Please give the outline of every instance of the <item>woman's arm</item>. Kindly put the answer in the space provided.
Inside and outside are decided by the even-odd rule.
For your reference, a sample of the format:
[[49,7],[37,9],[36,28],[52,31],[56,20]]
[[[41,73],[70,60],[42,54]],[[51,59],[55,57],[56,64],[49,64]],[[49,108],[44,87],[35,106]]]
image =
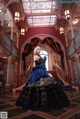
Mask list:
[[46,55],[43,59],[41,56],[39,60],[35,60],[36,65],[41,64],[39,63],[44,63],[45,64],[46,59]]
[[38,55],[34,55],[33,67],[37,66],[36,65],[35,61],[36,62],[39,61],[40,57]]

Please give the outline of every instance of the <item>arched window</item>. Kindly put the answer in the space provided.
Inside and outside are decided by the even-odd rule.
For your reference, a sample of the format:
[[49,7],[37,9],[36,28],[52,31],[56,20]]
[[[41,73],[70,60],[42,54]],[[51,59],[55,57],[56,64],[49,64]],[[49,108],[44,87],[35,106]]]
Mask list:
[[45,66],[46,64],[46,68],[48,71],[48,53],[46,51],[42,50],[41,51],[40,53],[41,57],[47,56],[46,57],[46,61]]

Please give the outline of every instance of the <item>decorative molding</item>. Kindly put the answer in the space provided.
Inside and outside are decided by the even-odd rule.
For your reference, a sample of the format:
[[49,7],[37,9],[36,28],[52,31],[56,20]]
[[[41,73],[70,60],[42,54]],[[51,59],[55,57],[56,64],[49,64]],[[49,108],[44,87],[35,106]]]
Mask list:
[[20,74],[21,72],[21,67],[22,57],[22,53],[26,44],[29,43],[30,43],[31,39],[35,38],[33,37],[37,37],[41,35],[42,35],[46,37],[50,37],[54,39],[54,41],[56,41],[60,44],[64,54],[64,58],[65,68],[66,72],[68,68],[67,69],[67,64],[66,57],[65,50],[63,45],[58,38],[55,37],[48,34],[39,34],[35,35],[26,40],[22,46],[20,54]]

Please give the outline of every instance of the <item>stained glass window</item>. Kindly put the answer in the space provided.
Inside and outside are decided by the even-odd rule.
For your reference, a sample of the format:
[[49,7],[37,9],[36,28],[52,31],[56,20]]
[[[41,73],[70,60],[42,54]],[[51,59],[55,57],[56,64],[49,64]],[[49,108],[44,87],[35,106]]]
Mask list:
[[57,16],[55,15],[51,15],[52,12],[55,11],[55,10],[57,6],[57,4],[56,0],[22,0],[24,10],[27,16],[27,21],[29,26],[41,26],[45,25],[43,26],[48,25],[54,25],[56,22]]

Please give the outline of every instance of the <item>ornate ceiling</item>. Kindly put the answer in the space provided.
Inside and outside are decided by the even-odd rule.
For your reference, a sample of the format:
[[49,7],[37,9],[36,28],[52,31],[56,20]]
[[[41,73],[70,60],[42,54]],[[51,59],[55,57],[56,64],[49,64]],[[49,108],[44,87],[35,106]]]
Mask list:
[[[69,10],[70,10],[72,20],[76,19],[77,17],[79,20],[78,24],[79,23],[80,24],[80,4],[77,3],[80,1],[75,2],[75,0],[68,0],[72,2],[70,3],[65,0],[0,0],[0,10],[2,7],[2,9],[5,13],[5,26],[9,27],[13,24],[11,22],[13,18],[14,23],[18,28],[19,31],[21,28],[25,28],[27,30],[28,28],[35,27],[44,27],[44,26],[59,28],[61,26],[65,27],[69,25],[66,19],[65,20],[64,11],[68,9]],[[19,12],[20,14],[20,18],[18,22],[14,22],[15,12]],[[0,22],[2,19],[2,14],[0,11]],[[76,25],[78,26],[76,27],[79,27],[80,25]],[[75,26],[73,23],[74,27],[75,27]]]

